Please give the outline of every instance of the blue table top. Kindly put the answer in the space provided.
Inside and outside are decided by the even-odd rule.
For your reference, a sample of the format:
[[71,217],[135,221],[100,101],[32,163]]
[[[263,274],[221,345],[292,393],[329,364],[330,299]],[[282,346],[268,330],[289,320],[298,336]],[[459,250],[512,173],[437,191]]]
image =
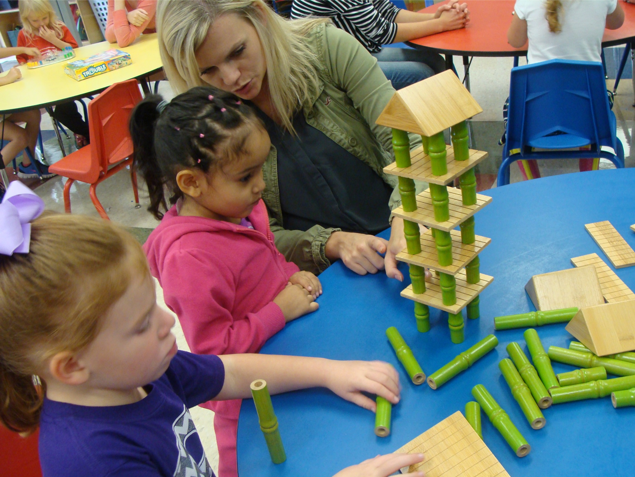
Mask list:
[[[465,321],[465,341],[461,344],[451,344],[446,313],[431,309],[431,330],[427,333],[417,333],[412,302],[399,296],[406,284],[387,279],[385,275],[357,276],[337,262],[320,276],[324,290],[318,311],[292,322],[265,345],[262,353],[324,357],[334,359],[384,360],[397,368],[403,388],[400,403],[392,409],[392,434],[385,439],[374,435],[374,414],[342,399],[325,389],[311,389],[272,397],[288,461],[279,465],[272,465],[252,400],[243,401],[238,430],[238,463],[241,476],[330,476],[348,466],[380,454],[392,452],[458,410],[463,412],[474,385],[483,383],[532,446],[529,456],[518,458],[482,412],[483,439],[511,476],[635,476],[632,458],[635,408],[613,409],[609,398],[555,405],[544,411],[546,427],[533,431],[512,396],[497,363],[507,357],[506,345],[516,340],[529,357],[521,329],[495,332],[500,343],[495,350],[434,392],[427,385],[413,386],[385,336],[385,329],[396,325],[428,376],[462,352],[494,331],[494,317],[535,310],[523,287],[533,275],[571,268],[570,258],[596,252],[612,268],[611,264],[584,228],[587,223],[609,220],[634,249],[635,235],[629,228],[635,221],[635,168],[562,175],[514,184],[481,193],[493,197],[493,203],[476,215],[476,233],[493,239],[480,256],[482,273],[494,276],[494,281],[480,296],[481,319]],[[536,328],[546,350],[551,345],[567,347],[572,338],[560,324]],[[635,291],[635,266],[615,271],[625,284]],[[573,370],[570,366],[554,363],[555,373]]]

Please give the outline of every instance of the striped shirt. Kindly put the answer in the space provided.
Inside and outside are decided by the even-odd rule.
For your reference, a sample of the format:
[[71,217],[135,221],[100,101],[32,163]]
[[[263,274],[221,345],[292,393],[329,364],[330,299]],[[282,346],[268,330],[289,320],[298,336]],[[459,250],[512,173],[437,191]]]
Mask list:
[[291,18],[296,19],[312,15],[319,17],[329,17],[337,27],[347,32],[353,36],[371,53],[379,52],[383,44],[389,44],[393,42],[397,32],[397,25],[394,21],[400,9],[388,0],[294,0],[292,5]]

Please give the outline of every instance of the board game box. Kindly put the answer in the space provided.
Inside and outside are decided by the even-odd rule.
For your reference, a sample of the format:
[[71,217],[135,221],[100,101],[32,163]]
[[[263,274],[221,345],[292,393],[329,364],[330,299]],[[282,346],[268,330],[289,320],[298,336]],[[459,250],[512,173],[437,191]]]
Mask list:
[[65,66],[65,73],[76,80],[81,81],[120,68],[124,67],[132,63],[130,54],[116,49],[112,49],[105,52],[84,59],[71,62]]

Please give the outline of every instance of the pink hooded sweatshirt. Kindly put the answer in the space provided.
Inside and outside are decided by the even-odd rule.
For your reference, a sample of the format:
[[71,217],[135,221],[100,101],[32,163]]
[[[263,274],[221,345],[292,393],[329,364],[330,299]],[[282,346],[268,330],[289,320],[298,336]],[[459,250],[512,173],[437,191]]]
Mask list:
[[[261,199],[248,218],[254,229],[228,222],[199,217],[177,216],[176,205],[168,211],[159,225],[150,235],[144,246],[152,274],[157,278],[163,289],[166,304],[178,317],[192,353],[215,355],[258,352],[265,342],[284,327],[285,321],[282,310],[272,301],[286,286],[290,277],[300,270],[295,264],[287,262],[275,246],[273,235],[269,228],[266,207]],[[214,424],[220,456],[219,475],[225,477],[237,476],[236,441],[241,400],[207,402],[203,406],[215,411]]]

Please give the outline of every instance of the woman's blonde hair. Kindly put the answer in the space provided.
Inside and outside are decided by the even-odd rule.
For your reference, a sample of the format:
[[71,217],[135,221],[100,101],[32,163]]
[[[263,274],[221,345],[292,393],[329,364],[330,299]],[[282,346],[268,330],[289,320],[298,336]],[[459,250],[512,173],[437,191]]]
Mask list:
[[561,0],[547,0],[545,3],[545,17],[548,22],[549,26],[549,30],[553,33],[559,33],[562,31],[562,27],[559,16],[562,10],[563,5]]
[[141,246],[130,234],[108,221],[77,215],[46,213],[32,222],[30,249],[29,254],[0,255],[0,422],[12,431],[30,433],[37,429],[46,383],[41,381],[41,390],[34,384],[35,376],[42,371],[48,359],[62,351],[79,351],[91,343],[99,331],[103,317],[114,303],[124,294],[130,283],[136,276],[149,276],[149,269]]
[[38,32],[34,30],[28,18],[29,15],[33,13],[40,15],[49,14],[49,24],[48,28],[52,29],[57,37],[61,39],[64,36],[62,28],[63,23],[58,20],[52,6],[48,0],[19,0],[19,13],[23,28],[28,38],[38,34]]
[[293,133],[292,117],[311,97],[311,93],[318,90],[317,57],[305,40],[307,35],[317,24],[327,22],[327,19],[308,19],[288,21],[277,15],[261,0],[189,0],[185,2],[169,0],[159,0],[157,6],[157,26],[160,51],[164,69],[173,88],[180,93],[192,87],[205,85],[200,76],[195,54],[205,40],[214,21],[226,14],[236,14],[253,25],[261,41],[266,61],[268,83],[272,105],[279,116],[284,128]]

